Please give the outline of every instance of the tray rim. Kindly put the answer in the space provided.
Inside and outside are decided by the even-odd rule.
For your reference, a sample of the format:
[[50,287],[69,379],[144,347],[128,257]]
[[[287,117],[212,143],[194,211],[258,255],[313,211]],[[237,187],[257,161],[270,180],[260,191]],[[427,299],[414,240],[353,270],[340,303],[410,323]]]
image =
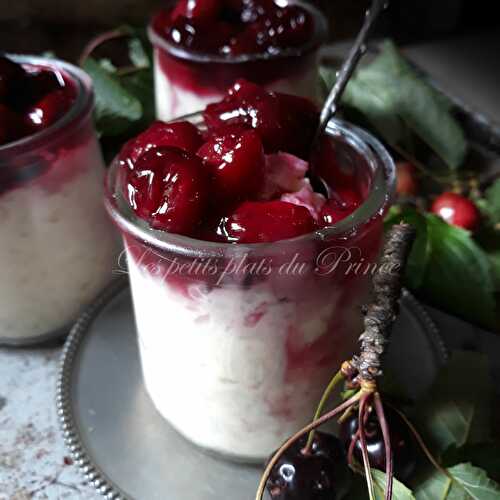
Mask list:
[[[127,275],[114,280],[82,313],[71,330],[64,345],[60,360],[57,374],[56,397],[56,403],[59,425],[66,446],[74,463],[83,475],[88,484],[93,487],[99,494],[108,500],[135,500],[122,491],[120,487],[108,477],[101,467],[92,458],[85,445],[73,411],[71,394],[72,382],[75,371],[74,361],[92,324],[102,310],[116,297],[130,287]],[[443,364],[449,359],[449,352],[439,332],[438,328],[425,309],[407,289],[403,287],[401,299],[409,303],[410,310],[414,313],[436,348],[435,354],[438,362]]]
[[85,337],[94,320],[109,302],[128,287],[128,277],[124,276],[114,280],[83,312],[72,327],[64,345],[60,360],[57,374],[56,397],[56,406],[60,429],[66,446],[74,463],[83,475],[90,486],[94,487],[103,497],[109,500],[131,500],[105,473],[98,464],[94,462],[85,446],[78,427],[72,406],[71,389],[75,366],[74,361]]

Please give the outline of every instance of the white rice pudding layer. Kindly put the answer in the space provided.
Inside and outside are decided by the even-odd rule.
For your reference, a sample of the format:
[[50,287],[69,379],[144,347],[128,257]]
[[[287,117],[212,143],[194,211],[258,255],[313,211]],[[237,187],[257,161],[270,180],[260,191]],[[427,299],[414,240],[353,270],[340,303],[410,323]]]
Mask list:
[[[14,341],[32,338],[53,332],[69,324],[86,304],[110,281],[112,268],[119,247],[117,238],[103,207],[103,161],[96,141],[92,139],[70,150],[58,152],[58,156],[47,173],[0,195],[0,271],[2,275],[0,282],[0,338]],[[64,171],[74,172],[66,178]]]
[[[168,121],[182,116],[203,110],[209,104],[218,101],[225,95],[226,88],[219,93],[209,94],[205,93],[201,95],[195,92],[177,85],[175,82],[171,81],[162,69],[159,62],[158,49],[155,49],[155,55],[154,70],[156,109],[157,118],[164,121]],[[286,78],[274,81],[264,87],[269,90],[273,90],[309,98],[317,102],[319,93],[318,82],[318,63],[309,65],[307,70],[300,73],[293,73]]]
[[[146,387],[158,411],[183,435],[200,447],[248,461],[262,461],[291,434],[310,421],[325,385],[342,360],[352,352],[359,315],[350,304],[346,308],[339,294],[312,293],[313,298],[296,302],[291,298],[278,297],[275,286],[266,281],[244,288],[235,286],[210,289],[199,283],[180,290],[161,277],[152,274],[127,251],[143,373]],[[336,331],[335,324],[341,325],[342,332]],[[352,333],[346,339],[345,331]]]

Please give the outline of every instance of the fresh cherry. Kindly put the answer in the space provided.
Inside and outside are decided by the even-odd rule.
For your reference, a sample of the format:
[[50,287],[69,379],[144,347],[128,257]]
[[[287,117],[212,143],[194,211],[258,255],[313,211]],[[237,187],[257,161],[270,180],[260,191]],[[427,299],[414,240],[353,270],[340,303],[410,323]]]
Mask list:
[[128,172],[128,180],[127,191],[130,204],[137,214],[149,222],[153,228],[180,234],[191,235],[200,223],[208,201],[209,185],[209,178],[200,158],[192,154],[173,147],[159,147],[145,152],[137,161],[134,169]]
[[225,222],[225,232],[229,241],[244,243],[271,242],[296,237],[313,231],[317,228],[315,222],[308,209],[302,206],[282,201],[257,202],[247,201],[240,205],[236,210]]
[[27,77],[26,73],[22,66],[18,64],[6,57],[0,55],[0,102],[4,101],[9,97],[12,92],[14,92]]
[[252,130],[240,132],[228,132],[214,136],[199,149],[198,154],[210,169],[214,187],[213,191],[218,201],[224,203],[235,200],[244,200],[256,195],[262,185],[264,174],[265,158],[262,143],[259,136]]
[[67,112],[71,106],[74,100],[73,96],[65,89],[60,89],[48,94],[39,101],[36,104],[29,108],[26,114],[26,122],[28,127],[33,131],[37,131],[45,128],[53,124]]
[[346,463],[344,451],[339,440],[333,436],[322,432],[316,432],[310,452],[306,454],[303,450],[306,442],[306,437],[299,440],[282,455],[273,469],[266,486],[271,499],[276,500],[336,500],[342,498],[348,489],[351,475]]
[[472,231],[477,228],[480,221],[480,214],[475,204],[469,199],[464,196],[451,192],[445,192],[436,198],[432,204],[431,211],[438,215],[450,224]]
[[202,144],[203,140],[202,135],[195,125],[186,121],[167,123],[160,121],[155,121],[149,128],[127,143],[123,148],[119,157],[122,164],[125,164],[132,168],[139,157],[146,152],[153,148],[165,146],[173,146],[184,150],[191,153],[195,153]]
[[416,175],[416,170],[413,164],[406,162],[396,162],[396,181],[397,179],[396,190],[397,194],[405,196],[415,196],[418,192],[418,181]]
[[[399,414],[389,407],[385,405],[384,410],[390,433],[391,447],[393,452],[394,468],[395,475],[399,480],[404,481],[411,477],[416,465],[417,458],[414,440],[408,427]],[[369,416],[365,428],[368,455],[371,467],[385,472],[386,462],[385,446],[381,429],[376,415],[373,410]],[[358,430],[358,416],[356,412],[340,425],[340,437],[347,451]],[[361,440],[357,440],[354,449],[354,456],[358,462],[362,464]]]

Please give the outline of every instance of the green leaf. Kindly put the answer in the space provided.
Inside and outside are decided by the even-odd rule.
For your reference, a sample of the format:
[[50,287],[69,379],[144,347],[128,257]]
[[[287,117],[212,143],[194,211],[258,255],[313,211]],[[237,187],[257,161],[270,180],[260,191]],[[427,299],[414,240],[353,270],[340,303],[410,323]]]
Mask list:
[[493,226],[500,223],[500,177],[485,191],[484,198],[475,201],[476,202],[484,216],[486,216],[489,223]]
[[392,42],[387,40],[383,45],[379,56],[370,64],[358,70],[347,86],[343,98],[344,104],[361,112],[389,144],[394,145],[405,141],[409,134],[406,129],[410,129],[440,157],[449,168],[457,169],[463,162],[467,148],[467,143],[462,129],[450,111],[450,103],[415,72],[409,64],[400,54]]
[[494,287],[496,292],[500,291],[500,250],[496,250],[498,251],[488,252],[488,258],[489,258],[492,271],[492,276]]
[[490,407],[491,385],[488,362],[486,356],[475,352],[456,351],[442,370],[428,395],[419,404],[414,420],[426,443],[436,455],[440,455],[452,446],[460,447],[468,443],[475,443],[488,441],[490,436]]
[[490,262],[487,255],[473,239],[470,233],[465,230],[447,223],[437,216],[430,214],[426,214],[427,228],[427,244],[430,252],[422,284],[422,288],[427,299],[439,306],[460,316],[488,327],[493,327],[496,323],[496,304],[494,296],[494,285],[491,273]]
[[415,488],[415,494],[416,500],[498,500],[500,497],[500,486],[488,477],[484,470],[473,466],[469,463],[463,463],[447,469],[451,479],[439,471],[435,471],[430,475]]
[[443,464],[448,467],[464,462],[468,462],[477,467],[484,469],[490,478],[496,481],[500,481],[500,463],[499,442],[486,442],[488,443],[467,444],[461,447],[452,446],[446,451],[443,457]]
[[476,243],[469,232],[449,224],[432,214],[418,212],[413,208],[394,207],[386,219],[386,228],[403,221],[414,225],[417,230],[417,236],[410,254],[405,273],[406,285],[436,306],[483,326],[494,329],[496,324],[495,277],[500,281],[500,270],[494,273],[497,262],[495,254],[489,254]]
[[139,38],[131,38],[129,41],[129,57],[131,61],[136,67],[144,69],[148,68],[152,65],[149,57],[145,49],[143,44]]
[[[365,478],[358,474],[354,476],[354,481],[350,490],[346,497],[350,500],[368,500],[369,496]],[[374,481],[375,499],[378,500],[385,500],[386,475],[382,472],[372,468],[372,477]],[[393,483],[393,493],[392,500],[416,500],[411,490],[394,478]]]
[[[382,472],[375,469],[371,470],[374,483],[376,500],[385,500],[386,474]],[[405,485],[394,478],[393,483],[393,489],[392,500],[416,500],[411,490],[406,487]]]
[[98,62],[89,57],[84,63],[83,67],[91,77],[94,85],[96,100],[96,110],[95,114],[98,131],[103,135],[117,135],[124,132],[130,126],[130,122],[139,121],[143,115],[143,109],[140,100],[124,87],[117,76],[105,70]]

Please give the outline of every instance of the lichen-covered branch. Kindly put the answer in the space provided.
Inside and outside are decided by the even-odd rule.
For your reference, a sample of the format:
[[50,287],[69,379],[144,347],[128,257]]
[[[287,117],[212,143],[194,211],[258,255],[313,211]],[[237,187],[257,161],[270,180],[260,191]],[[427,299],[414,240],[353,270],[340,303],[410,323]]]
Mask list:
[[399,300],[402,286],[403,271],[415,236],[415,229],[409,224],[402,223],[392,227],[388,235],[377,270],[373,278],[373,289],[374,301],[364,309],[364,331],[359,338],[361,344],[360,355],[353,357],[351,364],[358,372],[360,378],[366,381],[373,380],[381,375],[381,357],[388,341],[393,323],[397,316]]

